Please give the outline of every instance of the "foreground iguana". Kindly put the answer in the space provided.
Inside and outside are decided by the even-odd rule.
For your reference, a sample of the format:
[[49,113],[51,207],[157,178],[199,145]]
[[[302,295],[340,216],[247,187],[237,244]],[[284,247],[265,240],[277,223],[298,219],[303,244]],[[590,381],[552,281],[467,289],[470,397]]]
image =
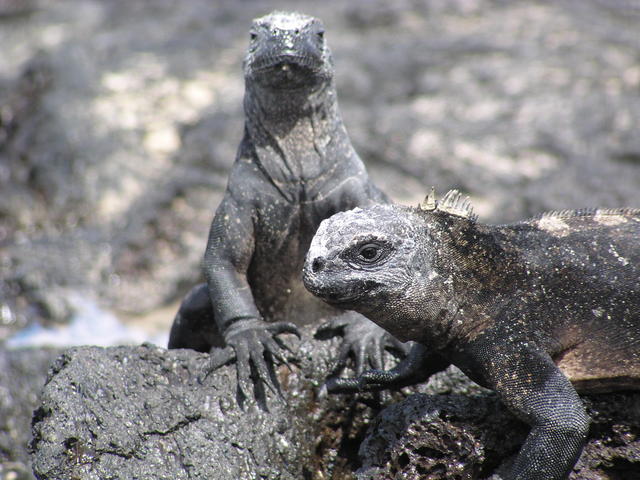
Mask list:
[[532,427],[507,479],[564,479],[580,455],[590,422],[576,391],[602,392],[620,389],[640,389],[640,209],[551,212],[538,218],[504,226],[488,226],[476,222],[469,203],[453,190],[438,204],[431,194],[418,209],[388,205],[382,205],[340,213],[323,222],[312,242],[304,269],[304,284],[312,292],[332,305],[359,311],[403,341],[412,340],[419,342],[405,360],[391,371],[370,371],[355,379],[331,379],[328,391],[347,392],[403,386],[426,380],[430,375],[453,363],[478,384],[494,390],[508,408]]
[[[334,82],[334,70],[330,52],[325,41],[323,24],[316,18],[295,13],[276,12],[254,20],[250,33],[250,42],[243,65],[245,80],[245,129],[224,197],[213,219],[203,265],[207,284],[198,285],[187,295],[176,316],[170,333],[169,348],[190,348],[211,353],[210,371],[237,358],[238,384],[241,397],[252,397],[265,385],[273,390],[278,388],[273,369],[273,361],[284,362],[284,345],[276,335],[286,332],[297,333],[296,326],[334,316],[334,321],[327,324],[326,330],[341,328],[345,330],[338,369],[343,367],[352,349],[360,371],[368,364],[381,369],[383,347],[400,347],[398,341],[354,311],[340,314],[308,293],[302,285],[301,270],[310,241],[321,221],[336,212],[388,200],[369,180],[362,162],[353,148],[339,113]],[[252,391],[252,375],[256,382],[257,392]]]

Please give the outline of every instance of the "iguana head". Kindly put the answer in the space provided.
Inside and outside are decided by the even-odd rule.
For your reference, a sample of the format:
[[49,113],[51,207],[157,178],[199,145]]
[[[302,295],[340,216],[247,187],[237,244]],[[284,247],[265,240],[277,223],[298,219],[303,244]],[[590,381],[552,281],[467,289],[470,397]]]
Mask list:
[[333,76],[333,66],[330,52],[324,40],[324,28],[321,21],[313,17],[297,13],[281,12],[275,12],[254,20],[250,32],[250,42],[244,61],[245,78],[256,82],[265,88],[277,90],[292,90],[316,87],[331,80]]
[[440,202],[426,201],[418,209],[393,205],[378,205],[339,213],[322,222],[311,243],[304,266],[303,281],[308,290],[328,303],[341,308],[359,311],[403,341],[420,339],[426,329],[437,335],[437,323],[447,321],[457,310],[455,290],[461,279],[460,269],[465,267],[465,251],[472,252],[466,246],[470,235],[475,235],[475,220],[467,201],[456,192],[451,192]]
[[389,205],[376,205],[365,209],[357,209],[339,213],[323,221],[313,239],[307,255],[303,273],[304,284],[308,290],[328,303],[346,309],[353,309],[366,314],[379,309],[389,302],[399,301],[409,289],[413,289],[416,277],[424,266],[424,261],[418,260],[423,250],[416,243],[419,237],[420,224],[414,212],[407,208]]

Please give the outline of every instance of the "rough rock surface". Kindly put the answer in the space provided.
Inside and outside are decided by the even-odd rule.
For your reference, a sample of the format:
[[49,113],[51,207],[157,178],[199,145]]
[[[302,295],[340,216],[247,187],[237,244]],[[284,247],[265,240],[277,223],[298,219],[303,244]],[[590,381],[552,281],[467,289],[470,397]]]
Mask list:
[[[493,395],[472,396],[416,394],[382,411],[374,420],[360,449],[361,466],[356,475],[358,480],[421,478],[428,479],[453,479],[486,478],[510,460],[522,444],[528,431],[527,427],[507,411]],[[570,476],[571,480],[622,479],[635,478],[640,471],[640,393],[617,393],[584,397],[592,422],[588,444]]]
[[269,412],[250,404],[242,412],[236,401],[235,366],[226,367],[198,383],[198,377],[204,370],[206,356],[189,350],[169,350],[149,345],[137,347],[79,347],[68,350],[55,362],[43,394],[41,407],[35,411],[33,428],[34,472],[39,479],[81,478],[86,479],[130,478],[149,479],[296,479],[348,478],[353,467],[345,462],[354,459],[366,423],[370,418],[364,407],[353,402],[352,398],[325,397],[319,399],[316,394],[330,364],[330,353],[336,349],[333,343],[310,339],[308,330],[299,345],[300,365],[290,371],[282,365],[278,372],[288,405],[270,397]]
[[[149,345],[137,347],[77,347],[64,352],[53,364],[39,405],[34,414],[31,448],[35,474],[39,479],[82,478],[196,479],[201,478],[232,479],[351,479],[358,463],[357,453],[368,424],[384,402],[401,401],[403,394],[375,396],[318,396],[319,388],[337,353],[339,340],[322,341],[311,338],[311,331],[305,329],[296,350],[301,363],[290,370],[281,366],[278,372],[288,407],[270,397],[269,412],[251,405],[242,412],[237,405],[234,366],[224,367],[200,383],[198,378],[204,370],[206,355],[188,350],[168,350]],[[421,390],[431,393],[476,394],[483,391],[454,369],[434,376]],[[25,440],[33,402],[24,405],[27,414],[15,422],[22,427],[20,442]],[[21,469],[26,472],[26,449],[18,451]]]
[[[279,404],[272,396],[268,412],[252,405],[242,411],[237,407],[233,366],[223,368],[219,373],[199,382],[207,356],[187,350],[168,351],[148,344],[138,347],[78,347],[67,351],[54,362],[39,408],[35,411],[32,442],[34,471],[39,480],[66,478],[99,479],[118,478],[165,479],[210,478],[214,471],[217,479],[315,479],[485,478],[515,453],[528,433],[525,425],[514,418],[493,395],[469,382],[457,369],[435,376],[419,393],[403,399],[398,393],[385,401],[394,402],[374,419],[379,400],[367,395],[357,402],[350,396],[317,397],[318,389],[335,353],[336,342],[312,340],[307,330],[298,346],[300,364],[278,372],[289,405]],[[640,393],[618,394],[584,397],[593,421],[589,443],[575,469],[572,479],[631,478],[640,471]]]

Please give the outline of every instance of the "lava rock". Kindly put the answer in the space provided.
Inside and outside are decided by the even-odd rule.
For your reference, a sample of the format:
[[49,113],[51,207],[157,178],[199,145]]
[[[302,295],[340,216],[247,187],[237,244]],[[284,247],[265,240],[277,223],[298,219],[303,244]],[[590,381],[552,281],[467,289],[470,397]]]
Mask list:
[[[290,367],[280,366],[278,372],[286,404],[269,392],[268,405],[245,404],[241,409],[236,396],[235,365],[230,365],[201,380],[208,356],[188,350],[168,350],[148,344],[136,347],[77,347],[64,352],[52,365],[40,406],[34,411],[32,448],[34,473],[39,480],[66,478],[98,479],[117,478],[168,479],[197,478],[236,479],[354,479],[361,480],[415,478],[448,479],[486,478],[508,466],[527,435],[527,426],[509,413],[492,393],[473,384],[455,367],[435,376],[425,385],[392,394],[353,396],[318,396],[319,389],[334,357],[338,342],[315,340],[307,328],[298,346],[299,365]],[[593,421],[589,441],[570,478],[574,479],[631,478],[640,471],[640,393],[615,393],[583,397]],[[389,406],[380,412],[381,400]]]
[[118,478],[162,479],[294,479],[349,478],[354,467],[348,463],[353,460],[371,414],[351,397],[317,396],[335,349],[335,342],[313,340],[307,331],[300,343],[298,351],[299,366],[279,367],[277,374],[281,383],[286,403],[269,391],[267,405],[245,404],[241,409],[236,394],[235,364],[225,367],[201,380],[209,356],[189,350],[168,350],[150,345],[135,347],[79,347],[68,350],[54,363],[42,397],[42,403],[34,413],[32,446],[34,472],[39,480],[67,478],[97,479]]
[[[381,478],[396,480],[407,478],[453,479],[488,478],[496,471],[503,471],[520,448],[528,432],[527,426],[508,412],[493,394],[472,396],[416,394],[383,410],[372,423],[360,449],[361,466],[356,475],[358,480],[372,480]],[[569,479],[635,478],[640,472],[640,393],[613,393],[583,397],[588,411],[593,420],[587,444]]]

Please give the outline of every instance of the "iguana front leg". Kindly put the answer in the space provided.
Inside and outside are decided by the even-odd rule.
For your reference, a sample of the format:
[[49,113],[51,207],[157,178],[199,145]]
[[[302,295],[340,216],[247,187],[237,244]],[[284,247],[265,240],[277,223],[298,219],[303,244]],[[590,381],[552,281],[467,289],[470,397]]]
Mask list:
[[590,420],[576,391],[564,374],[558,369],[548,354],[523,340],[516,344],[506,344],[495,339],[479,342],[468,351],[480,366],[479,371],[489,387],[496,391],[504,404],[517,416],[531,426],[530,432],[519,452],[511,469],[503,478],[510,480],[560,480],[566,478],[580,455],[587,437]]
[[211,362],[209,370],[213,370],[233,359],[232,350],[237,363],[238,388],[242,398],[253,399],[252,387],[254,383],[251,378],[253,372],[259,385],[264,385],[271,390],[280,392],[273,366],[274,362],[287,363],[282,351],[287,346],[276,337],[282,333],[292,333],[300,336],[296,326],[287,322],[268,323],[263,320],[257,308],[246,276],[254,251],[253,207],[245,202],[236,202],[232,194],[228,192],[218,209],[212,224],[204,260],[204,271],[208,286],[215,321],[224,338],[227,347],[223,349],[213,348],[211,352]]

